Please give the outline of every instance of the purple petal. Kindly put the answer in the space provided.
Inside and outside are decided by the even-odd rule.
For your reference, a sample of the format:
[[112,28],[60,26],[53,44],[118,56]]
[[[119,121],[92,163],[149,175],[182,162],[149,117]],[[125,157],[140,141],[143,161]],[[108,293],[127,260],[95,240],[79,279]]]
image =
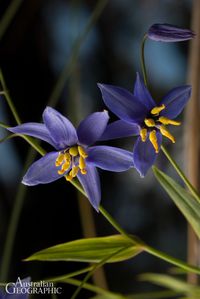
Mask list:
[[[148,138],[145,142],[142,142],[140,137],[138,137],[134,146],[133,155],[134,166],[140,174],[141,177],[144,177],[149,169],[154,163],[156,159],[157,155],[151,143]],[[160,147],[162,141],[162,137],[160,133],[158,132],[157,131],[157,136],[159,147]]]
[[159,115],[164,116],[173,119],[177,117],[182,111],[184,107],[187,103],[191,95],[191,87],[190,85],[187,85],[179,87],[173,89],[165,96],[161,102],[161,104],[163,104],[167,107],[159,113],[161,114]]
[[57,149],[63,149],[69,146],[76,144],[78,140],[76,130],[70,121],[56,110],[50,107],[48,107],[44,110],[43,115],[43,119],[46,126],[49,131],[50,134],[52,139],[56,145]]
[[[29,288],[27,284],[28,283],[31,281],[30,277],[28,277],[22,280],[18,278],[15,284],[11,283],[10,286],[9,288],[8,286],[8,293],[3,294],[3,292],[1,293],[0,291],[0,298],[3,299],[10,299],[8,298],[17,299],[28,299],[29,295],[28,288]],[[25,289],[27,289],[27,292],[25,292]]]
[[195,34],[194,32],[188,29],[179,28],[179,27],[173,25],[167,24],[153,24],[148,31],[147,35],[149,39],[156,41],[167,42],[176,42],[188,40],[194,38]]
[[109,118],[108,112],[106,111],[102,112],[99,112],[93,113],[81,122],[77,130],[78,138],[80,143],[85,145],[89,145],[95,143],[100,137],[104,131],[107,125]]
[[91,204],[95,209],[98,213],[98,208],[100,203],[101,197],[101,191],[99,175],[96,168],[94,166],[90,165],[87,164],[87,174],[83,175],[79,172],[77,176],[86,193],[89,200]]
[[94,147],[90,147],[88,150],[88,155],[87,162],[92,164],[100,168],[105,170],[117,172],[121,172],[129,169],[129,168],[133,167],[133,161],[132,152],[131,152],[121,149],[115,147],[105,146],[96,146]]
[[136,73],[136,79],[134,87],[134,96],[138,98],[138,100],[150,110],[154,107],[156,106],[156,104],[151,96],[150,92],[149,92],[139,74],[140,73]]
[[104,102],[109,109],[120,118],[125,121],[133,123],[139,123],[143,121],[148,111],[148,109],[134,96],[128,91],[120,87],[110,85],[102,84],[98,84],[99,89],[100,88]]
[[22,183],[29,186],[32,186],[40,184],[44,184],[52,182],[62,177],[62,176],[58,174],[58,172],[59,168],[55,166],[55,162],[57,157],[58,157],[58,152],[50,152],[32,164],[26,173],[23,179]]
[[108,125],[107,126],[100,139],[98,140],[109,140],[114,139],[131,136],[139,135],[139,127],[137,124],[133,124],[126,122],[122,120],[118,120]]
[[7,128],[10,132],[18,134],[22,134],[38,138],[50,144],[54,147],[56,147],[56,146],[51,137],[48,130],[44,124],[36,123],[24,123],[24,124],[13,127]]

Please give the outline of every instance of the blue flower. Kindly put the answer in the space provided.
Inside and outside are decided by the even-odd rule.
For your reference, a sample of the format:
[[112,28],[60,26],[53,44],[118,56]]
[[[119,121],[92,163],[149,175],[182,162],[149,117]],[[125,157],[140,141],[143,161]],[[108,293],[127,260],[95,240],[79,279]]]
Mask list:
[[98,84],[101,91],[104,102],[109,109],[121,119],[108,125],[101,138],[101,140],[106,140],[136,135],[138,137],[134,146],[133,155],[133,160],[134,166],[138,171],[142,177],[145,176],[148,170],[154,163],[162,142],[162,135],[166,137],[175,143],[175,139],[165,126],[170,125],[180,125],[180,122],[172,120],[177,117],[181,112],[186,104],[191,94],[191,86],[188,85],[179,87],[172,89],[160,102],[158,106],[151,96],[148,90],[145,86],[138,73],[137,76],[134,88],[134,92],[132,93],[120,87],[103,84]]
[[[5,289],[6,291],[7,292],[3,292],[0,288],[0,299],[28,299],[29,295],[28,290],[29,286],[28,285],[30,281],[30,277],[28,277],[24,279],[16,282],[17,283],[8,283]],[[26,293],[25,290],[25,289],[27,289]]]
[[195,37],[195,33],[192,31],[188,29],[179,28],[179,27],[173,25],[167,24],[153,24],[149,29],[147,33],[148,38],[155,41],[168,42],[177,42],[182,41],[189,40]]
[[99,176],[96,167],[106,170],[117,172],[125,171],[133,166],[132,157],[131,153],[122,149],[108,146],[90,146],[100,138],[107,125],[109,117],[107,111],[94,113],[90,115],[79,124],[77,131],[69,120],[53,108],[47,107],[43,113],[43,119],[44,123],[27,123],[7,129],[14,133],[32,136],[40,139],[52,145],[56,150],[49,153],[31,165],[24,177],[22,183],[29,186],[50,183],[64,176],[68,182],[77,176],[84,189],[92,206],[98,211],[101,195]]

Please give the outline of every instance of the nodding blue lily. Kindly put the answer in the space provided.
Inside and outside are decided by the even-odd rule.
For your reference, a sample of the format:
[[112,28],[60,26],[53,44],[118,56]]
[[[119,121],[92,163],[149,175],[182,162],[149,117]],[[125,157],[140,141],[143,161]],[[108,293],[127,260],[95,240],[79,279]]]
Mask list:
[[189,40],[195,37],[195,33],[192,30],[186,29],[181,28],[173,25],[167,24],[153,24],[149,29],[147,33],[148,38],[155,41],[168,42],[178,42],[182,41]]
[[106,140],[130,136],[138,136],[133,151],[133,160],[134,166],[143,178],[149,169],[154,163],[160,148],[163,135],[175,143],[175,139],[166,126],[171,125],[178,126],[182,123],[174,120],[181,112],[189,99],[191,94],[191,86],[187,85],[174,88],[157,104],[156,104],[148,90],[137,72],[137,76],[134,88],[134,92],[132,93],[120,87],[103,84],[98,84],[101,91],[104,102],[109,109],[121,119],[110,124],[109,124],[101,137],[101,140]]
[[107,111],[93,113],[81,122],[76,130],[72,123],[67,118],[51,107],[47,107],[43,113],[43,123],[25,123],[16,127],[8,128],[8,130],[14,133],[27,135],[38,138],[48,143],[54,147],[55,151],[48,153],[43,157],[31,165],[24,177],[22,183],[29,186],[50,183],[64,176],[68,182],[77,177],[84,189],[92,206],[98,211],[98,207],[100,202],[101,196],[100,182],[98,173],[96,167],[106,170],[117,172],[125,171],[134,166],[131,153],[125,150],[108,146],[90,146],[99,140],[107,125],[109,118]]

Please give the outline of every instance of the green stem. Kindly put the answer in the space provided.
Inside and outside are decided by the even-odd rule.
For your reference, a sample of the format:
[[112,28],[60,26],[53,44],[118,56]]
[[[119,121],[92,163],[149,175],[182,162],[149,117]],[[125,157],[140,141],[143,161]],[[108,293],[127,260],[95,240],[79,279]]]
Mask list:
[[48,282],[48,281],[55,282],[61,282],[66,279],[71,278],[75,276],[77,276],[81,274],[83,274],[92,270],[93,268],[93,266],[89,266],[91,267],[87,267],[83,269],[78,270],[68,274],[56,277],[50,278],[52,277],[44,279],[44,280]]
[[[200,203],[200,197],[197,191],[196,190],[189,181],[183,172],[175,161],[171,156],[164,146],[161,146],[161,148],[163,152],[180,177],[184,182],[197,201]],[[144,49],[145,47],[145,42],[147,38],[147,35],[145,34],[142,41],[141,48],[141,64],[144,81],[144,82],[147,87],[147,75],[145,61]]]
[[[122,228],[121,227],[113,217],[100,205],[99,208],[100,213],[104,216],[111,225],[113,227],[122,235],[130,240],[135,244],[138,244],[138,241],[134,240],[134,237],[131,236]],[[87,196],[83,189],[77,180],[72,180],[71,183],[74,186],[87,198]]]
[[5,98],[12,113],[18,125],[21,124],[21,121],[16,109],[12,101],[8,91],[7,88],[3,75],[2,71],[0,69],[0,80],[3,90],[5,97]]
[[200,203],[200,197],[197,191],[196,190],[187,178],[176,162],[171,156],[164,146],[161,146],[161,148],[163,152],[169,161],[176,171],[180,177],[184,182],[186,186],[187,186],[191,193],[198,202]]
[[200,268],[196,267],[193,266],[181,261],[181,260],[175,258],[169,255],[158,250],[147,245],[145,245],[144,247],[143,245],[143,250],[152,255],[167,262],[179,267],[189,272],[196,273],[196,274],[200,274]]
[[[122,299],[122,298],[124,299],[124,297],[120,295],[113,293],[112,293],[101,288],[87,283],[85,284],[84,285],[84,289],[90,290],[91,291],[100,295],[103,295],[109,298],[116,299]],[[62,281],[72,285],[77,286],[78,286],[83,282],[81,281],[76,279],[68,278],[69,279],[64,279],[66,280]]]
[[72,54],[69,61],[66,62],[64,67],[60,75],[57,80],[55,85],[52,91],[48,104],[50,106],[54,106],[56,103],[66,83],[73,71],[79,56],[80,50],[88,34],[98,19],[106,5],[108,1],[109,0],[99,0],[97,3],[93,12],[87,23],[85,28],[81,34],[77,39],[74,44],[72,50]]
[[141,46],[141,50],[140,57],[142,72],[145,85],[148,86],[147,75],[145,60],[145,56],[144,52],[145,44],[147,37],[147,35],[145,34],[142,41]]
[[81,290],[84,286],[85,284],[98,268],[102,267],[106,262],[114,256],[127,249],[127,247],[123,248],[121,248],[114,253],[111,254],[98,263],[94,266],[93,265],[93,269],[89,272],[87,274],[83,280],[82,281],[82,282],[76,290],[72,296],[71,299],[75,299],[77,297]]
[[9,5],[0,22],[0,40],[1,40],[4,34],[9,26],[21,4],[23,0],[12,0]]

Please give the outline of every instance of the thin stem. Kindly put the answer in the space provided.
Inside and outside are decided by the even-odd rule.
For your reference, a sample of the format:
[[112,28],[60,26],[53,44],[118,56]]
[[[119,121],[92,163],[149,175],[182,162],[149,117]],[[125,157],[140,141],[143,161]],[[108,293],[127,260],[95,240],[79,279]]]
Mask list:
[[[124,230],[123,229],[109,213],[100,205],[99,208],[100,213],[104,216],[111,225],[113,227],[122,235],[129,239],[130,240],[135,244],[138,244],[138,241],[134,241],[134,237],[131,236]],[[73,180],[72,179],[71,184],[74,185],[86,198],[87,196],[83,189],[77,180]]]
[[190,191],[191,193],[198,202],[200,203],[200,197],[198,193],[191,183],[189,181],[183,172],[175,161],[171,156],[164,146],[161,146],[161,148],[163,152],[169,161],[176,171],[180,177],[184,182]]
[[93,266],[89,266],[91,267],[87,267],[83,269],[78,270],[74,272],[68,274],[53,278],[49,277],[51,278],[43,279],[46,281],[57,282],[61,282],[65,279],[74,277],[75,276],[79,276],[77,275],[83,274],[92,270],[93,268]]
[[7,88],[3,75],[2,71],[0,69],[0,80],[3,90],[5,97],[5,98],[12,113],[18,125],[21,124],[21,121],[16,109],[12,101],[8,91]]
[[[123,296],[113,293],[112,293],[101,288],[87,283],[84,285],[84,289],[86,289],[98,294],[106,296],[109,298],[116,299],[120,299],[124,298]],[[62,282],[65,282],[72,285],[77,286],[78,286],[83,282],[81,281],[76,279],[68,278],[70,279],[66,279]]]
[[109,261],[109,259],[110,259],[114,256],[127,249],[127,247],[126,247],[121,248],[114,253],[113,253],[105,258],[94,266],[92,270],[89,272],[88,273],[82,281],[82,282],[76,290],[72,296],[71,299],[75,299],[77,297],[81,290],[84,286],[85,284],[98,268],[102,267],[105,263]]
[[90,31],[91,30],[101,14],[106,5],[108,1],[109,0],[99,0],[90,18],[89,19],[87,24],[84,30],[81,34],[77,39],[72,49],[72,54],[69,61],[67,61],[59,77],[58,78],[56,83],[52,91],[49,101],[49,106],[54,106],[58,100],[58,99],[61,94],[66,83],[73,71],[76,65],[76,63],[78,59],[81,47],[87,36]]
[[189,272],[200,274],[200,268],[193,266],[181,261],[181,260],[175,258],[169,255],[158,250],[147,245],[144,245],[143,248],[143,250],[156,257],[166,261],[167,262],[179,267]]
[[138,244],[138,242],[133,240],[135,239],[131,236],[122,228],[121,227],[111,215],[101,206],[99,206],[99,210],[101,213],[107,220],[111,225],[113,227],[122,235],[130,240],[135,244]]
[[1,40],[6,31],[13,19],[22,2],[22,0],[12,0],[9,5],[0,22],[0,40]]
[[148,86],[147,75],[145,60],[145,56],[144,52],[145,44],[147,37],[147,35],[145,34],[142,41],[141,46],[141,50],[140,57],[142,72],[145,85]]

